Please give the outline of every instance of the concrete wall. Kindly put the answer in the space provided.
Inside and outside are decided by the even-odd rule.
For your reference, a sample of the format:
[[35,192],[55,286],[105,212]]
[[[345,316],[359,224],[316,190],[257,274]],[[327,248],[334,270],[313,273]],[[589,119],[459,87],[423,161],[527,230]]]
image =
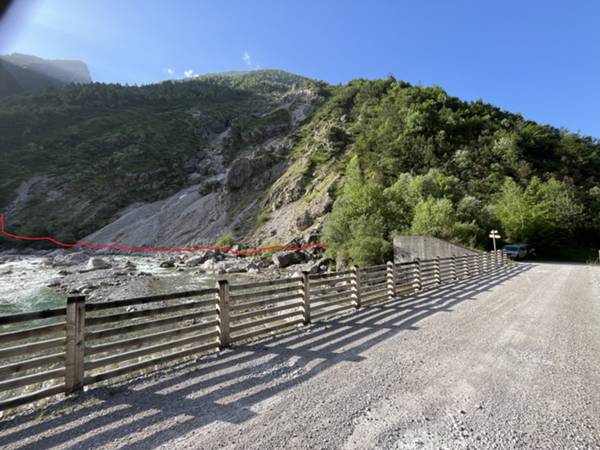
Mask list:
[[478,254],[479,252],[449,242],[438,238],[427,236],[396,236],[393,241],[394,247],[394,262],[398,263],[403,262],[411,261],[417,258],[422,259],[432,259],[437,256],[446,257]]

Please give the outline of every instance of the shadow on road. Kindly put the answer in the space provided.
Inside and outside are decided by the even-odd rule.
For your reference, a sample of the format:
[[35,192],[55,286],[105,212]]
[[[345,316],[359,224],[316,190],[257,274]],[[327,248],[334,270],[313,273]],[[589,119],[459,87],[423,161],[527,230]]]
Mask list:
[[[78,400],[85,403],[76,407],[72,412],[53,415],[37,422],[33,413],[0,423],[0,448],[9,445],[16,448],[30,449],[44,447],[63,446],[67,448],[98,447],[119,439],[126,439],[128,448],[145,448],[158,446],[194,430],[216,422],[241,423],[255,416],[260,403],[289,389],[342,362],[357,362],[365,359],[364,352],[383,341],[403,332],[417,329],[417,323],[438,312],[447,312],[462,302],[475,299],[478,294],[490,290],[532,268],[531,264],[506,266],[497,271],[402,297],[343,316],[315,324],[280,337],[244,346],[193,362],[183,364],[180,370],[166,374],[159,371],[154,378],[143,382],[132,380],[119,389],[101,388],[90,390]],[[52,411],[73,406],[73,400],[67,399],[53,406]],[[34,436],[44,434],[42,440],[30,440]]]

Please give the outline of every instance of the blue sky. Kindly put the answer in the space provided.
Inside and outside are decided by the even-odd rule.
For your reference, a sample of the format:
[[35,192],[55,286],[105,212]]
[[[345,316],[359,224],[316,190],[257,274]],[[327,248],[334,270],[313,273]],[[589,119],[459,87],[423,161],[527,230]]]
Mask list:
[[262,68],[277,68],[334,83],[343,83],[357,77],[380,78],[390,74],[415,84],[439,85],[451,94],[467,100],[481,99],[541,122],[600,137],[600,25],[600,2],[594,1],[433,1],[358,1],[260,1],[60,0],[20,0],[0,26],[0,53],[23,52],[49,58],[75,58],[87,62],[96,81],[138,84],[183,77],[185,72],[201,73]]

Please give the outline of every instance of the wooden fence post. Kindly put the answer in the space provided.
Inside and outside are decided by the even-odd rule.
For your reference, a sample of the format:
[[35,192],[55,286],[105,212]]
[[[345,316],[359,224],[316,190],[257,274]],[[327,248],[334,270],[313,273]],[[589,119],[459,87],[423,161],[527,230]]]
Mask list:
[[451,279],[455,281],[458,279],[457,274],[457,263],[456,265],[457,259],[455,255],[453,255],[451,261],[451,271],[450,269],[451,275]]
[[221,349],[229,347],[230,343],[230,293],[229,284],[226,279],[218,279],[219,311],[219,329],[220,347]]
[[73,394],[83,391],[84,367],[85,331],[85,296],[69,296],[67,299],[65,362],[65,390],[66,394]]
[[417,289],[419,292],[422,288],[421,270],[420,263],[420,258],[415,258],[416,268],[415,276],[417,284]]
[[436,280],[436,284],[441,284],[440,264],[440,257],[439,255],[434,258],[434,275]]
[[307,271],[302,271],[302,292],[303,296],[302,299],[303,305],[304,325],[310,324],[311,320],[310,293],[310,273]]
[[389,260],[386,264],[386,276],[387,280],[386,280],[388,299],[391,300],[396,297],[395,273],[394,275],[394,263]]
[[355,265],[352,268],[351,278],[352,294],[351,294],[354,299],[356,309],[361,308],[361,291],[360,274],[359,270]]

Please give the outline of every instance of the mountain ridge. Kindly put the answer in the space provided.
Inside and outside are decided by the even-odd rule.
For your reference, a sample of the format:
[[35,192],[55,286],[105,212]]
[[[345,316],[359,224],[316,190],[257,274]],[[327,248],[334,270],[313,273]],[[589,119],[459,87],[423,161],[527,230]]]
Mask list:
[[72,83],[91,83],[92,79],[88,67],[84,62],[76,60],[50,60],[19,53],[13,53],[6,55],[0,55],[0,96],[32,92],[39,92],[51,88],[57,88]]
[[[331,255],[347,261],[380,260],[387,254],[393,233],[428,233],[473,246],[485,247],[489,227],[508,229],[510,238],[546,239],[560,231],[567,241],[576,235],[584,246],[594,242],[600,208],[600,190],[596,173],[600,170],[600,152],[597,140],[539,124],[480,101],[464,102],[439,88],[414,86],[391,77],[386,80],[356,80],[338,87],[275,69],[222,74],[209,74],[184,80],[136,87],[93,83],[0,101],[0,114],[11,126],[0,141],[8,156],[0,187],[0,206],[16,218],[10,222],[29,232],[41,231],[67,238],[137,246],[152,244],[164,246],[209,244],[224,234],[231,234],[241,243],[252,245],[331,240]],[[510,193],[516,200],[534,205],[536,231],[518,228],[497,213]],[[565,199],[578,207],[556,216],[573,224],[566,228],[544,212],[560,207],[550,199]],[[56,165],[43,156],[52,154]],[[61,172],[67,166],[70,177]]]

